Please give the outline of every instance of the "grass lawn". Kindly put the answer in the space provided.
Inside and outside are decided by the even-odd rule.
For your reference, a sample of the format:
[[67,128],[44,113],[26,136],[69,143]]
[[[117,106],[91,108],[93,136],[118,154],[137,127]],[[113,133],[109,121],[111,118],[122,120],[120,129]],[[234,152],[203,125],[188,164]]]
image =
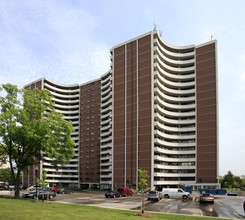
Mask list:
[[[52,202],[38,203],[31,199],[16,199],[5,197],[0,197],[0,220],[8,220],[12,219],[23,220],[33,220],[40,219],[44,220],[65,219],[75,219],[98,220],[102,219],[109,220],[116,220],[125,219],[129,220],[134,219],[146,219],[139,216],[133,216],[140,211],[129,211],[110,209],[95,207],[79,205],[68,204],[64,204]],[[199,217],[185,216],[181,215],[167,214],[161,214],[151,213],[157,217],[153,219],[159,219],[174,220],[178,219],[182,220],[207,219],[211,218]]]

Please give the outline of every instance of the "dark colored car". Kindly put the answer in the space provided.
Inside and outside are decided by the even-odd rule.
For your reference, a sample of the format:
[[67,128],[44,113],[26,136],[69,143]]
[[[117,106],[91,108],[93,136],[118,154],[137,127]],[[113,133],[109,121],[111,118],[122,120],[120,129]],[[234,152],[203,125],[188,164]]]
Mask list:
[[70,189],[63,188],[59,188],[56,192],[56,193],[61,194],[72,194],[72,190]]
[[[33,199],[35,195],[36,197],[36,190],[31,190],[33,191],[27,192],[29,193],[24,193],[22,196],[22,198],[32,198]],[[40,190],[39,188],[37,191],[39,192]]]
[[[56,198],[56,192],[48,190],[47,190],[43,189],[45,190],[40,190],[38,193],[38,199],[43,199],[41,198],[48,199],[46,198],[53,199],[55,196]],[[33,199],[36,199],[36,193],[34,197]]]
[[214,196],[212,194],[208,193],[204,193],[199,196],[199,200],[200,204],[202,202],[209,202],[214,203]]
[[36,192],[36,190],[32,190],[32,191],[28,193],[24,193],[22,196],[22,198],[29,198],[36,199],[37,197],[38,194],[38,199],[43,199],[41,198],[48,199],[46,198],[52,199],[56,196],[56,192],[54,192],[51,190],[47,190],[43,189],[45,190],[38,189],[37,191],[37,195]]
[[120,193],[116,191],[109,191],[105,193],[105,196],[106,198],[111,197],[112,198],[121,197],[121,193]]

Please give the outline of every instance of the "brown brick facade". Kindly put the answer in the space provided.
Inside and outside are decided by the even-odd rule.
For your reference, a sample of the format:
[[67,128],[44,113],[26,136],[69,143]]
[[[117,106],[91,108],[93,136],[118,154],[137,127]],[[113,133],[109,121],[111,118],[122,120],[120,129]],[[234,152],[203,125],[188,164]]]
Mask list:
[[217,183],[217,122],[216,83],[216,64],[215,47],[215,43],[210,43],[210,44],[196,48],[196,93],[197,119],[196,117],[197,125],[197,167],[196,182],[200,183],[202,182]]
[[101,101],[100,96],[100,80],[86,84],[80,87],[81,100],[80,107],[80,168],[80,180],[82,184],[96,183],[99,184],[100,180],[100,105]]
[[[149,176],[151,169],[151,34],[138,40],[136,40],[114,49],[114,165],[114,187],[123,186],[125,182],[127,187],[132,187],[136,185],[137,163],[139,168],[148,170]],[[138,148],[139,152],[137,152],[137,131],[138,133]],[[138,111],[138,129],[137,126],[137,107]],[[138,80],[137,77],[137,64],[138,66]],[[126,179],[125,176],[125,166],[126,168]],[[125,95],[125,87],[126,89],[126,98]],[[125,109],[127,113],[125,117]],[[137,79],[138,81],[138,89],[137,86]],[[138,58],[137,55],[137,49],[138,51]],[[137,95],[137,89],[138,91],[138,98]]]

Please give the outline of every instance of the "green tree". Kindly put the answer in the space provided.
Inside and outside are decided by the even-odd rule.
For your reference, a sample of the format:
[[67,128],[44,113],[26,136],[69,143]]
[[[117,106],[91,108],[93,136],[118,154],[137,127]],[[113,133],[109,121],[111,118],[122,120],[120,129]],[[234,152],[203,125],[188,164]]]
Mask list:
[[227,188],[240,188],[242,184],[242,181],[240,177],[239,176],[235,176],[231,171],[227,171],[229,172],[225,175],[224,176],[221,181],[221,186]]
[[242,186],[245,187],[245,175],[241,175]]
[[6,168],[4,169],[0,169],[0,182],[14,183],[13,182],[15,181],[12,179],[11,170],[10,168]]
[[40,186],[42,190],[48,186],[48,182],[46,182],[47,177],[46,174],[47,174],[46,170],[43,170],[41,179],[40,180],[37,176],[36,179],[37,185],[39,185]]
[[[40,179],[36,177],[36,181],[37,185],[38,185],[40,186],[42,190],[48,186],[48,182],[46,182],[47,177],[46,174],[47,174],[46,170],[43,170],[41,179]],[[44,201],[44,194],[42,194],[42,201]],[[37,201],[38,199],[38,194],[37,196]],[[47,198],[48,200],[48,196],[47,194]]]
[[222,183],[223,179],[223,176],[219,176],[219,183]]
[[138,169],[138,178],[139,176],[138,189],[135,191],[141,195],[141,214],[145,213],[144,212],[145,205],[144,202],[144,196],[145,192],[149,190],[151,188],[147,188],[148,185],[147,180],[149,176],[148,175],[148,171],[144,170]]
[[224,175],[221,183],[222,187],[232,187],[233,183],[233,175],[231,171],[227,171],[229,172],[225,175]]
[[42,90],[34,89],[35,90],[25,89],[19,90],[16,86],[9,84],[3,84],[0,90],[4,89],[5,96],[0,95],[0,105],[1,109],[0,116],[0,151],[4,156],[8,155],[12,178],[13,178],[16,186],[15,189],[15,198],[19,198],[19,190],[21,171],[27,171],[29,166],[38,164],[41,159],[45,156],[52,158],[51,162],[56,170],[60,164],[61,165],[69,161],[74,156],[74,142],[71,138],[71,133],[73,129],[71,122],[64,120],[62,114],[55,112],[50,92],[46,90]]

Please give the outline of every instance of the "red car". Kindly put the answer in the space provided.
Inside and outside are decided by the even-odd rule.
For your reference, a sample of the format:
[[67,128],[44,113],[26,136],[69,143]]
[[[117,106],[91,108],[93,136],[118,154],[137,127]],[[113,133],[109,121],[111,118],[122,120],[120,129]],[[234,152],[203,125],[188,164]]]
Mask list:
[[121,187],[117,189],[117,193],[118,191],[121,195],[122,196],[126,196],[131,195],[132,197],[133,191],[132,190],[128,188]]
[[56,192],[59,188],[57,187],[53,187],[52,190]]

